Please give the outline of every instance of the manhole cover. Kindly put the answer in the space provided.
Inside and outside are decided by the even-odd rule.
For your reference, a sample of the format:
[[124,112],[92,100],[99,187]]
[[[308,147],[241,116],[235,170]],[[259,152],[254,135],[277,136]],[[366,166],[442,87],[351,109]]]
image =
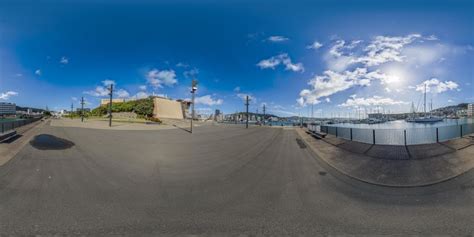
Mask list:
[[324,176],[327,174],[325,171],[321,171],[320,170],[319,175]]
[[57,137],[52,135],[46,134],[41,134],[36,136],[30,141],[30,145],[31,145],[35,148],[41,150],[61,150],[68,149],[75,145],[74,143],[68,140]]

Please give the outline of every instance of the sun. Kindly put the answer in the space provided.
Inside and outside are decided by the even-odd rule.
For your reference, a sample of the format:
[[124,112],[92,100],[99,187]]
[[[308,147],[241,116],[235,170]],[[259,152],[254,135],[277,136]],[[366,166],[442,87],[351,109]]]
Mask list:
[[401,66],[397,65],[392,65],[385,68],[383,68],[382,72],[386,74],[387,76],[383,81],[386,87],[392,88],[393,89],[400,88],[403,86],[410,80],[411,76],[407,69]]

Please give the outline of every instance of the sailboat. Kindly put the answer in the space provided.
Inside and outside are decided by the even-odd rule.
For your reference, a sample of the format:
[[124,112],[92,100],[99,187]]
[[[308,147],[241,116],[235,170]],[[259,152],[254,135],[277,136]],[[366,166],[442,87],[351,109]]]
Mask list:
[[[431,113],[432,109],[432,101],[431,104],[431,109],[429,115],[427,115],[426,110],[426,85],[425,83],[424,94],[424,115],[420,117],[416,117],[416,114],[413,110],[413,115],[411,118],[407,118],[406,121],[408,122],[427,123],[431,123],[443,121],[443,118],[437,116],[433,116]],[[412,110],[414,107],[412,103],[412,105]]]

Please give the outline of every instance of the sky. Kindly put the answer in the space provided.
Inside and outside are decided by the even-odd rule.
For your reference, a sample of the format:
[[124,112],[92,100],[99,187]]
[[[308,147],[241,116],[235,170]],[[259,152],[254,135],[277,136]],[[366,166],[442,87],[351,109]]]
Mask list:
[[79,99],[84,96],[89,108],[97,107],[101,98],[107,98],[106,87],[113,83],[116,89],[114,97],[130,99],[158,95],[179,99],[189,99],[191,81],[195,78],[199,83],[196,98],[196,107],[199,113],[210,113],[217,109],[227,113],[245,110],[243,99],[248,95],[251,99],[250,112],[261,112],[264,104],[268,113],[284,116],[349,116],[369,112],[410,112],[412,102],[418,110],[422,110],[422,97],[426,84],[428,100],[433,102],[433,108],[465,102],[474,102],[473,68],[474,62],[474,1],[370,1],[330,0],[318,1],[189,1],[185,0],[163,1],[103,1],[10,1],[0,0],[0,102],[12,102],[18,105],[57,110],[80,106]]

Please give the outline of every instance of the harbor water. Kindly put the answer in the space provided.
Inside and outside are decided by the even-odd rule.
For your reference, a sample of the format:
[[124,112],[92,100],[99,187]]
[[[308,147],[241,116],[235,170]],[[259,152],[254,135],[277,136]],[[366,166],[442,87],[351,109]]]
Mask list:
[[[465,136],[474,132],[474,119],[465,119],[446,119],[442,121],[433,123],[419,123],[407,122],[403,120],[393,121],[376,124],[362,124],[344,123],[321,126],[319,129],[324,132],[349,140],[372,144],[389,145],[411,145],[441,142]],[[318,129],[312,128],[309,129]]]

